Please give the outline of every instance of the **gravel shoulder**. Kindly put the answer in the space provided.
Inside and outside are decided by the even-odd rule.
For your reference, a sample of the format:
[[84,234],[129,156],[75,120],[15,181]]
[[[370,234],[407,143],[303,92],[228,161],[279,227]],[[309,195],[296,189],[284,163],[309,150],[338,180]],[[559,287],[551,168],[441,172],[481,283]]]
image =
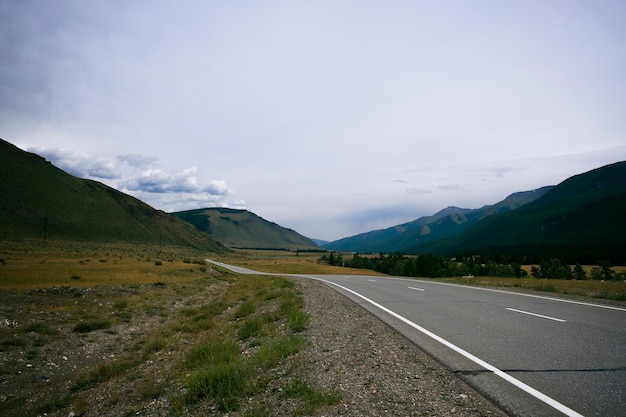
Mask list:
[[311,366],[309,377],[323,387],[338,387],[344,395],[342,403],[324,411],[320,415],[329,416],[506,416],[504,413],[441,365],[402,336],[358,305],[324,284],[309,280],[301,279],[306,301],[306,309],[311,317],[311,325],[305,334],[312,344],[301,354]]

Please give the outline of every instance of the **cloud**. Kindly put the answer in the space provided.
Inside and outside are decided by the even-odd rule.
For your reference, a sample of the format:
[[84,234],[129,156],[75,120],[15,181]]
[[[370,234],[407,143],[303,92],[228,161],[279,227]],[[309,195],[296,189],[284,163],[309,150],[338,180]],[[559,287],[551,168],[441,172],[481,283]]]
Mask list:
[[156,164],[159,158],[155,157],[146,156],[137,154],[126,154],[124,155],[118,155],[117,158],[120,161],[127,164],[127,165],[141,169],[153,168]]
[[487,170],[489,171],[484,174],[483,173],[483,177],[487,179],[492,178],[503,178],[506,174],[511,172],[516,171],[516,169],[512,167],[494,167]]
[[83,178],[88,177],[102,179],[120,179],[119,167],[115,159],[104,157],[94,157],[90,155],[81,154],[57,148],[38,148],[28,148],[28,151],[42,156],[53,163],[57,167],[75,176]]
[[120,182],[118,187],[131,191],[138,191],[150,193],[184,193],[205,194],[210,196],[221,197],[227,196],[233,194],[233,192],[224,180],[211,180],[206,186],[202,187],[198,185],[198,181],[195,175],[197,171],[197,167],[191,167],[178,173],[172,174],[163,171],[159,169],[150,169],[145,171],[138,177]]
[[172,211],[179,211],[192,208],[200,208],[219,205],[227,207],[240,208],[247,208],[245,201],[240,200],[230,204],[224,200],[235,193],[225,181],[214,179],[202,184],[198,180],[196,167],[187,168],[180,172],[172,174],[157,167],[159,158],[137,154],[125,154],[112,157],[107,156],[95,157],[90,154],[78,153],[59,148],[46,148],[32,147],[27,150],[42,156],[59,168],[79,178],[87,178],[99,180],[107,184],[144,201],[153,206]]
[[438,189],[451,191],[458,190],[461,188],[459,184],[450,184],[446,185],[441,185],[437,187]]
[[428,194],[432,193],[432,190],[431,189],[427,189],[412,187],[408,187],[404,190],[406,190],[407,195],[415,195]]

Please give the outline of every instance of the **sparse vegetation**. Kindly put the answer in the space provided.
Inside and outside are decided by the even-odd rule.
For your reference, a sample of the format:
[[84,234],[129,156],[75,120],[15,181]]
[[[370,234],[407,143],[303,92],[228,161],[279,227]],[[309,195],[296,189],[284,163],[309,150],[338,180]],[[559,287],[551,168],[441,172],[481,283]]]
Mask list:
[[[108,245],[62,245],[58,243],[49,246],[27,245],[0,248],[9,260],[0,273],[1,290],[9,302],[0,306],[0,316],[12,317],[16,326],[0,328],[0,349],[12,357],[24,352],[26,358],[35,362],[41,355],[42,348],[59,353],[55,367],[45,372],[38,386],[29,386],[29,392],[41,392],[34,398],[26,397],[17,380],[6,381],[15,391],[4,393],[7,400],[0,402],[0,414],[8,416],[35,414],[62,415],[97,412],[108,403],[96,393],[103,392],[128,414],[134,414],[142,402],[159,401],[169,404],[169,415],[202,415],[207,406],[226,412],[242,409],[249,416],[264,408],[262,400],[266,387],[278,378],[290,375],[307,386],[310,394],[298,394],[292,389],[291,396],[299,396],[302,410],[315,410],[328,404],[324,393],[306,381],[306,369],[286,365],[286,360],[301,351],[308,343],[299,333],[305,329],[308,321],[300,291],[293,281],[282,277],[244,276],[228,273],[216,267],[210,270],[190,269],[184,259],[195,259],[173,249],[159,268],[152,268],[154,248]],[[66,270],[79,267],[81,279],[69,281]],[[284,398],[279,390],[273,393],[278,401]],[[108,262],[94,262],[87,259],[102,259]]]

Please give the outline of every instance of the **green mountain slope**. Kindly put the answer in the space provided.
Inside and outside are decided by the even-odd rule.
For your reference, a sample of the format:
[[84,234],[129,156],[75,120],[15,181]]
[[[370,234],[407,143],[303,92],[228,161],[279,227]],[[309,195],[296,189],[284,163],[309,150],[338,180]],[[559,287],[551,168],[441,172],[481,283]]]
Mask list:
[[227,246],[239,248],[263,248],[296,250],[309,249],[320,249],[314,242],[292,230],[282,227],[275,223],[270,222],[246,210],[242,210],[223,208],[207,208],[203,209],[193,210],[172,213],[180,218],[192,224],[202,231],[207,233],[215,240]]
[[136,199],[98,182],[76,178],[57,168],[40,156],[23,151],[11,144],[0,139],[0,240],[16,240],[28,238],[41,239],[64,239],[84,241],[121,242],[148,244],[181,245],[210,250],[220,247],[208,235],[201,233],[192,226],[169,214],[159,211]]
[[491,217],[480,222],[463,234],[452,239],[414,247],[406,252],[412,253],[467,254],[497,254],[507,256],[515,256],[521,253],[536,258],[552,256],[579,262],[594,262],[600,259],[608,259],[620,264],[626,261],[624,250],[626,246],[626,162],[619,162],[569,178],[532,203],[512,212]]
[[327,249],[331,250],[361,252],[390,252],[401,251],[409,247],[439,240],[459,235],[486,217],[514,210],[537,199],[545,194],[552,187],[544,187],[537,190],[514,193],[502,201],[493,205],[487,205],[479,209],[467,209],[455,207],[449,207],[438,212],[432,216],[425,216],[410,222],[389,228],[365,233],[342,239],[323,245]]

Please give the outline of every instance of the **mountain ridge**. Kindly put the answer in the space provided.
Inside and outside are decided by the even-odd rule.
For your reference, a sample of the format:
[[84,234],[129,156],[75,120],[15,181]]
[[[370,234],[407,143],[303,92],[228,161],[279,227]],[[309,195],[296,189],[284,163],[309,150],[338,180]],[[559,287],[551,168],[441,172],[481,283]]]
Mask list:
[[531,202],[545,194],[553,186],[546,186],[534,190],[512,193],[502,201],[476,209],[461,208],[453,206],[449,206],[430,216],[424,216],[412,221],[384,229],[375,230],[334,241],[323,245],[323,247],[332,250],[360,252],[390,252],[399,251],[415,245],[419,242],[424,243],[458,235],[481,220],[489,216],[513,210]]
[[207,235],[200,233],[190,225],[173,216],[154,208],[139,200],[96,181],[75,177],[56,167],[39,155],[22,150],[0,138],[0,226],[0,240],[18,240],[29,239],[56,240],[60,239],[85,241],[138,243],[142,244],[187,246],[204,250],[217,251],[221,247]]
[[214,239],[221,242],[226,246],[237,248],[307,250],[319,249],[318,245],[308,238],[291,229],[285,228],[273,222],[268,221],[257,215],[247,210],[213,207],[175,212],[174,215],[190,223],[200,230],[209,234]]
[[553,256],[576,262],[594,262],[600,259],[609,259],[619,264],[625,261],[622,248],[626,245],[626,162],[617,162],[568,178],[534,201],[514,211],[486,219],[465,232],[452,238],[406,248],[406,253],[465,254],[483,254],[503,256],[516,256],[523,252],[529,257]]

